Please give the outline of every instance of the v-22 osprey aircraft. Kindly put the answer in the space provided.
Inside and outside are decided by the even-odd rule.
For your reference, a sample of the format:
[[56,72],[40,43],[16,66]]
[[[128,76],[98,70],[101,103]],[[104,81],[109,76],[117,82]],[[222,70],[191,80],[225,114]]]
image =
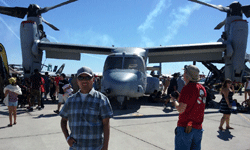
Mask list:
[[80,60],[80,53],[99,54],[108,55],[104,65],[101,91],[109,96],[116,97],[121,104],[128,98],[137,98],[142,96],[145,94],[146,90],[152,88],[153,84],[148,84],[147,81],[149,78],[146,74],[147,60],[151,63],[189,61],[212,62],[222,62],[226,64],[225,77],[230,78],[231,80],[240,82],[242,78],[242,73],[244,69],[248,27],[247,22],[242,19],[242,12],[248,17],[250,17],[250,6],[241,6],[241,4],[237,2],[232,3],[229,7],[225,7],[213,5],[195,0],[191,1],[202,4],[227,12],[227,17],[224,24],[222,23],[218,25],[222,26],[225,24],[224,36],[217,42],[208,43],[168,46],[150,47],[107,47],[83,45],[58,43],[53,43],[48,40],[44,31],[42,23],[45,23],[55,30],[60,30],[42,18],[41,14],[45,13],[55,8],[77,1],[78,0],[69,0],[67,1],[52,7],[41,8],[35,4],[31,4],[28,8],[18,7],[6,7],[0,6],[0,13],[14,17],[23,18],[27,15],[27,20],[22,22],[20,26],[20,35],[22,52],[24,73],[25,77],[29,77],[32,73],[34,69],[41,69],[43,50],[46,50],[46,58],[69,59],[76,60]]

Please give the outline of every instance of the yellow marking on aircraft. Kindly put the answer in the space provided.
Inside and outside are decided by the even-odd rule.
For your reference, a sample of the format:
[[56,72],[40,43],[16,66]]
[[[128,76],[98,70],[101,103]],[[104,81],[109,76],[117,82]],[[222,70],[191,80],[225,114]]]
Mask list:
[[0,58],[1,56],[5,67],[7,71],[8,74],[9,72],[8,64],[6,52],[4,47],[0,42]]

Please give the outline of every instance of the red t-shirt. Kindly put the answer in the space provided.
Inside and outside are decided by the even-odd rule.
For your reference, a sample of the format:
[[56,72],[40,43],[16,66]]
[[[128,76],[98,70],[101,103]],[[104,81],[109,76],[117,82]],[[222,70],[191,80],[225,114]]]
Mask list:
[[55,81],[58,87],[59,84],[60,79],[61,81],[60,77],[55,77]]
[[41,88],[41,92],[44,93],[45,91],[44,87],[45,81],[42,76],[41,79],[41,83],[42,81]]
[[179,104],[181,102],[187,104],[187,106],[185,110],[182,114],[179,114],[179,119],[177,125],[178,126],[182,127],[186,127],[188,123],[192,123],[192,127],[196,129],[202,129],[202,123],[204,119],[204,114],[206,99],[207,94],[205,88],[200,84],[192,82],[191,82],[184,86],[180,94],[179,100]]

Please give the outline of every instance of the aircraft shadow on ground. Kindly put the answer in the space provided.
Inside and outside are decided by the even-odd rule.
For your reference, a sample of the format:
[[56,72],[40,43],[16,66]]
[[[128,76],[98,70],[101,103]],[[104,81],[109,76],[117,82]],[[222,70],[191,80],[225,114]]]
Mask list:
[[114,116],[118,116],[122,115],[129,114],[137,112],[140,108],[141,105],[137,103],[135,103],[131,104],[130,102],[126,103],[126,107],[128,108],[124,109],[120,109],[120,104],[118,102],[112,101],[111,102],[111,108],[112,106]]
[[[177,116],[180,114],[175,110],[177,109],[171,109],[171,105],[169,102],[165,108],[163,108],[163,104],[162,102],[152,103],[147,101],[147,97],[145,96],[141,98],[137,100],[138,99],[134,99],[127,101],[126,100],[127,109],[122,110],[119,108],[120,104],[115,100],[114,99],[110,99],[110,102],[113,110],[114,116],[113,118],[116,119],[130,119],[143,118],[162,117],[168,117]],[[145,106],[157,106],[162,107],[163,110],[162,111],[166,114],[148,115],[138,115],[137,112],[143,104]],[[210,107],[207,109],[218,109],[215,111],[209,112],[205,112],[205,114],[218,113],[219,105],[220,104],[212,100],[212,103]],[[167,114],[174,111],[176,111],[176,114]],[[122,116],[120,115],[125,115],[127,114],[131,114],[131,116]]]
[[235,137],[234,134],[233,136],[229,130],[224,130],[222,131],[221,129],[220,131],[216,131],[220,134],[216,136],[218,137],[218,138],[222,140],[227,141],[232,140],[233,137]]
[[[146,118],[150,118],[165,117],[170,117],[179,116],[179,113],[178,112],[174,114],[163,114],[149,115],[139,115],[141,114],[135,115],[137,114],[130,116],[116,116],[114,115],[113,119],[131,119]],[[218,111],[215,111],[211,112],[205,112],[205,114],[209,114],[218,113]]]
[[142,105],[149,106],[157,106],[162,107],[163,103],[151,103],[147,102],[147,97],[145,96],[143,97],[142,97],[138,99],[133,98],[129,100],[127,100],[125,101],[126,109],[120,109],[120,103],[116,101],[118,100],[112,99],[110,97],[110,103],[112,107],[114,114],[114,116],[116,116],[128,114],[134,113],[138,111],[141,107]]

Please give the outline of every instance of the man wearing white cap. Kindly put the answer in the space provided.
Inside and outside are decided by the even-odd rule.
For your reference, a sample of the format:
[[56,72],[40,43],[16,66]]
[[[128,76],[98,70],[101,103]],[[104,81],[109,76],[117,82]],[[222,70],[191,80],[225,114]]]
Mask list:
[[174,103],[176,108],[179,113],[179,119],[177,124],[177,128],[175,130],[175,150],[191,149],[200,150],[201,148],[202,132],[203,134],[202,123],[204,118],[204,114],[206,99],[206,90],[201,84],[197,83],[199,80],[199,70],[196,66],[190,65],[185,65],[184,70],[184,76],[183,74],[184,80],[186,85],[183,88],[181,92],[179,97],[179,101],[175,100]]
[[[77,72],[77,83],[80,89],[79,91],[74,94],[70,97],[68,99],[64,105],[60,113],[61,118],[61,127],[70,149],[102,150],[107,150],[108,146],[110,130],[109,119],[113,117],[113,112],[111,106],[107,97],[93,88],[94,75],[91,69],[87,67],[81,67]],[[69,122],[70,134],[67,128],[67,122]]]

